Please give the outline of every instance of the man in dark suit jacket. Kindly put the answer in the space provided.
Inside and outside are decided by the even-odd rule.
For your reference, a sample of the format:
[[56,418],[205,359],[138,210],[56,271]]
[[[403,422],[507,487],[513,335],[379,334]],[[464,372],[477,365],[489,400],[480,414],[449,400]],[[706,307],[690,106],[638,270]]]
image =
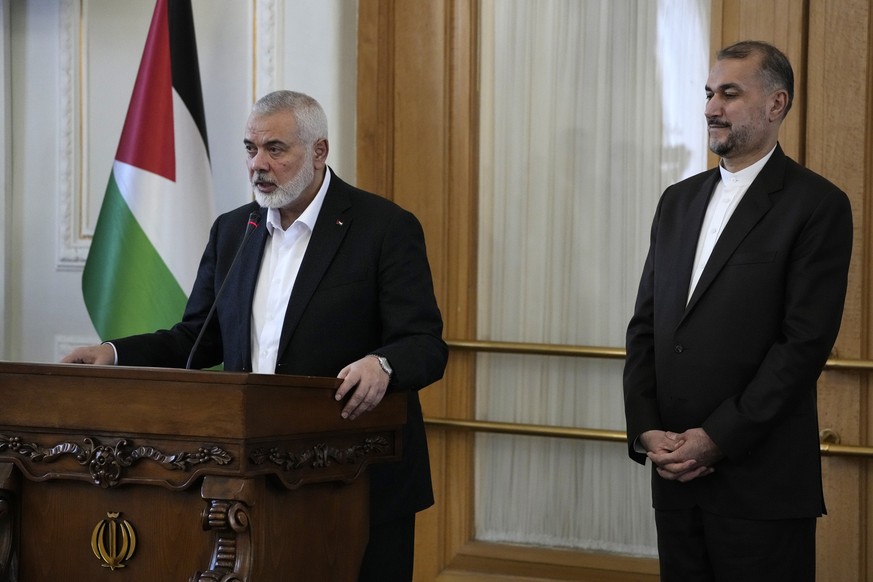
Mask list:
[[839,331],[852,244],[852,218],[848,198],[836,186],[786,157],[777,142],[778,131],[793,98],[793,74],[787,58],[773,46],[757,42],[742,42],[719,51],[706,87],[710,148],[721,157],[721,166],[668,187],[659,202],[633,316],[628,327],[624,387],[629,453],[636,462],[653,462],[652,485],[662,581],[765,580],[813,581],[815,576],[815,521],[825,510],[822,489],[815,385]]
[[[84,363],[184,367],[214,303],[215,313],[193,355],[192,368],[203,368],[223,363],[224,370],[342,377],[336,400],[350,396],[341,414],[351,420],[376,407],[389,389],[409,392],[402,462],[371,468],[370,538],[360,580],[412,580],[415,513],[434,503],[425,433],[417,391],[441,378],[447,361],[447,347],[441,338],[442,322],[435,298],[422,229],[417,219],[394,203],[346,184],[327,167],[327,120],[318,102],[300,93],[279,90],[257,101],[247,123],[245,141],[248,169],[256,201],[220,216],[214,223],[182,321],[169,330],[117,339],[105,344],[75,350],[62,361]],[[256,228],[243,245],[247,224],[252,212],[262,215],[263,228]],[[241,252],[235,271],[228,273],[239,248]]]

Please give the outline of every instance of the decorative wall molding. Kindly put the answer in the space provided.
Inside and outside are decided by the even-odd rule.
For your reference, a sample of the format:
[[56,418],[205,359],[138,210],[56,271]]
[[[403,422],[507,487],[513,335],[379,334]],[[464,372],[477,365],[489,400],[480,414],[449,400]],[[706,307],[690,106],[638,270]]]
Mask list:
[[85,234],[81,211],[83,207],[81,177],[81,167],[83,144],[79,111],[81,100],[81,30],[82,0],[60,0],[59,12],[58,103],[58,124],[57,201],[58,219],[56,223],[59,230],[57,238],[56,270],[82,270],[90,244],[90,237]]
[[278,42],[280,31],[281,14],[278,0],[255,0],[255,37],[253,61],[255,66],[255,75],[253,91],[253,100],[265,94],[278,88],[281,79],[276,78],[279,70],[279,57]]

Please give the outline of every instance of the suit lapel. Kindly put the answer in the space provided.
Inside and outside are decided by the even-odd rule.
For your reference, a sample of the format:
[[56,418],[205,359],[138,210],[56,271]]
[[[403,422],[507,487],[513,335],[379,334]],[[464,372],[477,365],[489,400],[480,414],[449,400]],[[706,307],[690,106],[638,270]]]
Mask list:
[[770,194],[782,188],[782,178],[784,174],[785,156],[778,145],[771,158],[747,190],[717,241],[686,309],[686,315],[696,304],[724,267],[739,245],[772,206]]
[[344,184],[335,174],[331,173],[331,181],[319,214],[296,279],[286,311],[278,352],[278,362],[282,362],[282,356],[307,306],[333,259],[351,225],[352,219],[348,214],[351,204]]
[[[239,357],[245,371],[251,370],[251,315],[255,289],[266,243],[268,230],[265,225],[265,220],[261,220],[261,226],[252,233],[242,252],[238,266],[239,272],[234,276],[236,289],[230,289],[224,292],[229,297],[239,297],[239,306],[248,306],[248,309],[236,310],[240,315],[241,320],[237,323],[240,334],[238,343],[240,351]],[[263,208],[262,214],[267,211]]]
[[675,290],[675,302],[677,315],[685,312],[688,301],[688,289],[690,285],[699,237],[708,204],[719,178],[719,174],[716,169],[704,182],[689,206],[687,222],[689,228],[683,228],[679,243],[680,246],[677,259],[678,270],[676,279],[678,286]]

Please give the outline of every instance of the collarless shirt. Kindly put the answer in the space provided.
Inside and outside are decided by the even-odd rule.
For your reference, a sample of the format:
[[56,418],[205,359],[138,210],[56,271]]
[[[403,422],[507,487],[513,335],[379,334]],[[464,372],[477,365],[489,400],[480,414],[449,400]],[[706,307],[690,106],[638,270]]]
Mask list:
[[719,167],[721,180],[716,186],[708,204],[699,236],[686,303],[690,300],[693,293],[717,241],[746,192],[772,155],[775,150],[775,146],[765,156],[750,166],[735,173],[728,172],[720,162]]
[[254,295],[251,320],[251,349],[252,373],[273,374],[276,368],[279,344],[284,323],[285,314],[298,273],[329,185],[331,172],[326,170],[322,184],[314,199],[287,230],[282,230],[280,212],[274,208],[268,209],[266,225],[268,234]]

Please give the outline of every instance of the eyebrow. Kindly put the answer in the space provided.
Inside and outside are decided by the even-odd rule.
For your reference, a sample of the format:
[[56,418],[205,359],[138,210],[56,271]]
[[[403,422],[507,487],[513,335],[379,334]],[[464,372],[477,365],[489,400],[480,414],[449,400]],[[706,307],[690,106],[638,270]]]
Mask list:
[[[717,86],[717,90],[721,91],[725,91],[731,89],[736,89],[742,91],[743,89],[739,84],[735,83],[725,83]],[[705,91],[716,92],[707,84],[705,87]]]
[[[287,147],[287,143],[281,140],[275,139],[274,140],[270,140],[264,143],[261,147],[271,147],[276,146]],[[246,145],[258,145],[254,141],[244,138],[243,142],[245,146]]]

